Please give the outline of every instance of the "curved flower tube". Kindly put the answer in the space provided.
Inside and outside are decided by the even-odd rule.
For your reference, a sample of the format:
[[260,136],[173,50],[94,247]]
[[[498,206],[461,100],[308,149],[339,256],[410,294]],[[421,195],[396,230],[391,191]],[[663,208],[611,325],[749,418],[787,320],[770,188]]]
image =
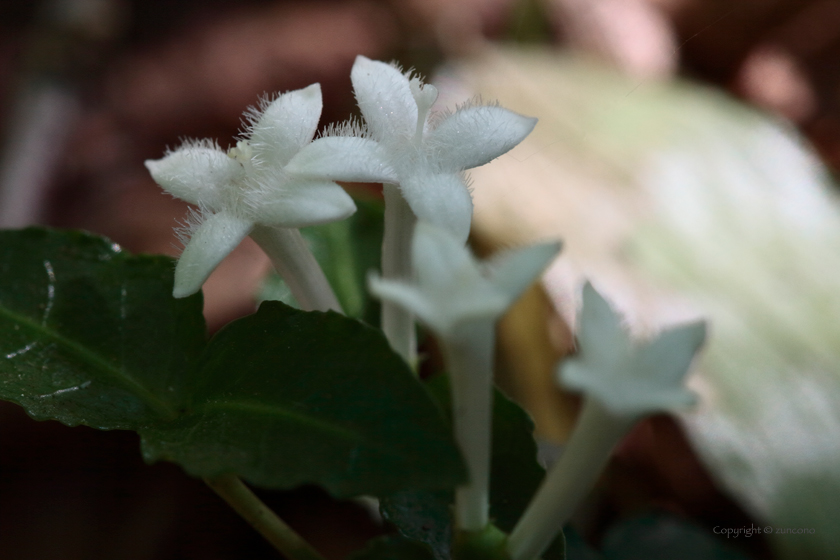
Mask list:
[[342,188],[331,180],[288,171],[289,161],[314,138],[322,107],[320,85],[314,84],[306,88],[286,93],[262,102],[259,108],[247,112],[248,131],[235,147],[225,152],[211,141],[190,141],[158,160],[147,160],[145,164],[155,181],[167,192],[200,208],[198,223],[191,226],[189,239],[176,267],[174,297],[185,297],[198,291],[220,261],[250,233],[270,256],[283,255],[284,259],[300,260],[297,264],[277,263],[283,267],[315,275],[310,281],[289,283],[302,285],[304,290],[326,291],[330,293],[294,293],[303,307],[319,309],[339,307],[319,267],[300,241],[296,228],[344,219],[355,212],[355,204]]

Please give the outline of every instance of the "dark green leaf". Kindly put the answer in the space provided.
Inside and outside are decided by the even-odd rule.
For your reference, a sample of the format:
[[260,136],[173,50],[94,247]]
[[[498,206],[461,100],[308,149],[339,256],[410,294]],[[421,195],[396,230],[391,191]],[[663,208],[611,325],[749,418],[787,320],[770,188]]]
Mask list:
[[273,488],[289,488],[306,483],[320,484],[336,496],[378,495],[408,488],[450,488],[464,479],[463,465],[444,417],[419,381],[388,345],[380,331],[335,313],[301,312],[278,302],[264,302],[257,313],[229,324],[214,337],[205,352],[186,413],[179,420],[142,430],[144,455],[151,461],[162,459],[176,461],[196,476],[212,476],[233,471],[255,484]]
[[662,513],[638,517],[624,521],[611,527],[603,539],[602,550],[605,560],[670,560],[674,559],[687,560],[748,560],[747,556],[714,535],[711,529],[704,529],[676,516]]
[[[490,515],[495,525],[508,533],[518,520],[543,478],[545,472],[536,461],[536,445],[532,436],[533,423],[522,409],[499,392],[495,391],[493,416],[490,503]],[[448,560],[452,532],[451,525],[451,505],[454,499],[452,492],[432,492],[413,491],[396,493],[382,500],[382,511],[385,518],[395,524],[403,536],[430,544],[437,560]],[[440,375],[431,379],[427,384],[445,412],[450,410],[449,389],[447,377]],[[562,532],[543,557],[547,560],[561,560],[566,556]]]
[[407,539],[398,535],[387,535],[373,539],[369,542],[365,549],[350,555],[349,560],[433,560],[434,556],[427,545]]
[[396,493],[381,499],[380,508],[384,518],[395,525],[401,534],[410,539],[427,544],[431,547],[436,560],[449,560],[452,536],[451,509],[454,499],[454,493],[450,491],[435,491],[409,490]]
[[22,405],[35,419],[56,419],[68,425],[84,424],[101,429],[133,428],[176,416],[184,398],[183,381],[200,353],[206,339],[201,295],[178,300],[171,298],[174,261],[163,256],[131,256],[109,240],[83,233],[31,228],[22,231],[0,231],[0,398]]

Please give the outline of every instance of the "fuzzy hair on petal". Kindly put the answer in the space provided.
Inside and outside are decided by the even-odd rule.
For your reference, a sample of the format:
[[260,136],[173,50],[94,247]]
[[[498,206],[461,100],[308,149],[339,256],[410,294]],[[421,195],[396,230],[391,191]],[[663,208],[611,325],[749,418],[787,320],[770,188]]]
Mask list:
[[180,248],[173,244],[174,247],[178,248],[180,252],[187,246],[191,238],[201,225],[213,212],[206,208],[199,207],[197,208],[192,207],[188,209],[188,214],[182,219],[177,221],[177,227],[173,230],[180,246]]
[[320,132],[318,133],[317,138],[336,137],[354,137],[368,139],[372,139],[368,126],[361,120],[354,116],[344,121],[336,123],[331,123]]
[[408,78],[397,68],[391,65],[369,59],[361,55],[357,57],[351,72],[351,78],[357,103],[374,139],[378,141],[397,141],[411,138],[415,130],[417,121],[417,106],[411,91]]
[[435,126],[425,137],[425,146],[431,157],[436,160],[442,169],[452,171],[468,169],[483,165],[507,152],[520,143],[533,129],[537,123],[536,119],[523,116],[495,105],[464,105],[445,118],[437,120]]
[[283,166],[304,146],[314,138],[322,110],[322,101],[320,85],[316,83],[302,89],[290,91],[279,95],[262,97],[256,108],[249,108],[244,115],[244,122],[245,133],[243,139],[249,143],[253,151],[254,164],[262,166]]
[[156,182],[167,192],[173,196],[195,205],[202,205],[212,209],[219,209],[224,197],[224,192],[236,184],[245,175],[242,166],[230,158],[211,140],[186,140],[175,150],[167,150],[165,157],[158,160],[146,160],[145,165]]

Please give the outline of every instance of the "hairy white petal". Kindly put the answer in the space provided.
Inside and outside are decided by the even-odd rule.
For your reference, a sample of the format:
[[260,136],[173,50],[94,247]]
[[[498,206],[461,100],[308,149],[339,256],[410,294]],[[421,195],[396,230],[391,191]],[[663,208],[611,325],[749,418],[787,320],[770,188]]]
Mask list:
[[187,202],[216,210],[220,208],[223,196],[223,191],[228,185],[241,179],[245,175],[242,166],[219,149],[213,148],[206,142],[186,145],[170,153],[160,160],[146,160],[145,165],[155,181],[168,193]]
[[398,178],[379,143],[369,139],[354,137],[325,137],[316,140],[302,149],[286,166],[286,171],[297,175],[336,181],[367,182],[397,182]]
[[259,199],[254,199],[249,201],[256,219],[261,225],[297,228],[327,223],[347,218],[357,210],[351,197],[335,182],[292,178],[287,183],[284,189],[275,191],[265,190],[259,194]]
[[421,169],[414,173],[408,174],[401,179],[400,188],[405,199],[418,218],[434,224],[444,229],[461,242],[465,242],[469,234],[473,207],[470,194],[464,181],[458,173],[433,173]]
[[263,164],[283,166],[304,146],[310,142],[314,137],[322,110],[322,98],[320,85],[316,83],[302,89],[288,92],[279,96],[271,102],[262,102],[260,111],[252,111],[249,143],[252,148],[255,161],[258,165]]
[[253,229],[253,223],[238,217],[227,211],[221,211],[208,217],[196,230],[183,252],[176,267],[173,296],[179,298],[188,296],[198,291],[215,268]]
[[417,106],[409,86],[409,80],[394,66],[369,59],[361,55],[357,57],[351,72],[351,79],[358,105],[374,139],[379,141],[411,137],[415,132],[417,120]]
[[494,106],[474,106],[460,109],[440,122],[437,127],[426,135],[426,149],[443,170],[458,171],[483,165],[505,153],[521,142],[533,129],[538,119],[522,116],[509,110]]
[[512,301],[519,297],[524,290],[536,280],[560,251],[562,244],[557,242],[534,245],[518,249],[506,251],[494,257],[486,263],[486,270],[489,278],[497,289],[507,294]]

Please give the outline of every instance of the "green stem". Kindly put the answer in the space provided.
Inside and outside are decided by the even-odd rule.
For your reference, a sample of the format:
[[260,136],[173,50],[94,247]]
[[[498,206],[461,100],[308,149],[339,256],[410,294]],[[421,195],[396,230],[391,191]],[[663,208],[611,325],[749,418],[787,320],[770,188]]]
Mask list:
[[450,371],[454,431],[455,438],[464,457],[469,475],[469,483],[456,488],[455,515],[456,525],[459,530],[470,532],[483,531],[488,524],[490,460],[492,417],[492,366],[495,337],[494,320],[481,320],[459,326],[451,336],[441,337],[446,363]]
[[540,557],[570,518],[576,507],[594,485],[616,446],[636,422],[636,417],[614,415],[595,399],[588,396],[574,431],[561,457],[549,470],[542,484],[523,515],[510,534],[508,541],[508,551],[512,560],[533,560]]
[[[411,245],[417,218],[401,194],[398,186],[393,184],[383,184],[383,192],[385,201],[384,234],[382,252],[382,273],[385,280],[411,281],[413,274],[411,255]],[[403,357],[408,364],[414,367],[417,359],[416,338],[413,314],[395,303],[384,300],[381,309],[381,323],[382,329],[393,350]]]
[[325,560],[321,555],[278,517],[235,475],[229,474],[205,479],[205,482],[256,530],[272,544],[278,551],[291,560]]
[[288,228],[257,226],[250,235],[269,257],[275,269],[285,282],[301,308],[306,311],[316,310],[321,311],[333,310],[343,314],[343,311],[323,271],[309,249],[299,230],[295,228]]

